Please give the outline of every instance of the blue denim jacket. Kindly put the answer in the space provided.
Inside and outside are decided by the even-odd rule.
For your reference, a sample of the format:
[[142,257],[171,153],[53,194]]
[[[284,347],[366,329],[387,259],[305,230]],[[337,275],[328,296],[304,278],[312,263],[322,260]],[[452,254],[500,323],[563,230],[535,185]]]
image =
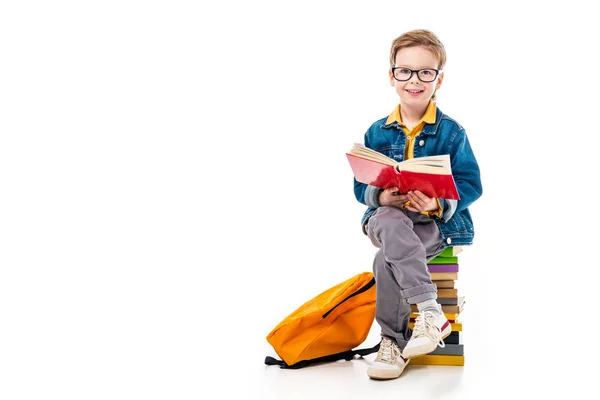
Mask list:
[[[483,194],[479,167],[470,145],[464,128],[454,120],[443,113],[437,107],[436,112],[436,122],[432,124],[426,124],[416,140],[414,148],[414,157],[450,154],[452,172],[461,200],[453,200],[439,199],[443,209],[441,218],[433,217],[439,228],[445,245],[472,245],[474,234],[474,227],[468,207]],[[403,161],[406,137],[401,127],[396,121],[386,125],[387,116],[373,123],[364,136],[364,145],[398,161]],[[362,218],[363,230],[368,219],[379,205],[377,200],[381,189],[358,182],[354,178],[354,192],[358,201],[368,206]]]

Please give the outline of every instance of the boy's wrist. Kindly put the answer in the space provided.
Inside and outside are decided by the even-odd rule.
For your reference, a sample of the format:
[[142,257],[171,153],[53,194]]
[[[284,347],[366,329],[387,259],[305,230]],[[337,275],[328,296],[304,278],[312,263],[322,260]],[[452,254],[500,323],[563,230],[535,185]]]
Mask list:
[[380,207],[380,201],[379,203],[380,195],[382,191],[383,190],[377,187],[368,185],[365,191],[365,202],[368,207],[372,208],[376,208]]

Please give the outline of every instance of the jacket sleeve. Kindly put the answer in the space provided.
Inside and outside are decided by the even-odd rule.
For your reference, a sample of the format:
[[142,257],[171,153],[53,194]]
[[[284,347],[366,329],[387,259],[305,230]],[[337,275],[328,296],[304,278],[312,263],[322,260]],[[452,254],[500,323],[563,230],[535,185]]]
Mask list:
[[377,208],[381,205],[378,202],[379,193],[383,190],[374,186],[364,184],[357,182],[354,178],[354,189],[355,195],[358,201],[366,205],[370,208]]
[[451,163],[452,173],[461,199],[455,203],[447,200],[444,209],[442,220],[448,220],[455,212],[459,212],[467,208],[482,195],[482,185],[480,177],[480,170],[464,129],[459,129],[452,139],[449,144],[448,152],[451,158]]

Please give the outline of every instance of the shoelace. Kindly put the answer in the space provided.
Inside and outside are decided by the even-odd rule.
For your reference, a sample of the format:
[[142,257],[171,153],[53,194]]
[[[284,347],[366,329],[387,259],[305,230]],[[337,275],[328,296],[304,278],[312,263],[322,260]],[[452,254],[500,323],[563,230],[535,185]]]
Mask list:
[[440,348],[445,348],[445,343],[441,337],[441,333],[439,329],[435,326],[436,315],[429,311],[425,311],[417,316],[414,326],[413,334],[412,335],[416,338],[420,337],[425,336],[434,342],[437,342]]
[[398,347],[389,339],[383,337],[380,347],[379,351],[375,360],[389,364],[395,364],[397,360],[400,355],[400,351]]

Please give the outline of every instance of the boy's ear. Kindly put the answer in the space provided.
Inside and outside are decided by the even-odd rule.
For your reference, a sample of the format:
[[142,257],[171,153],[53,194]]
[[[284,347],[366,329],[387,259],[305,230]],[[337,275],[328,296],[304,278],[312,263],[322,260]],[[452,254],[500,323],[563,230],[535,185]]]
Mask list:
[[395,85],[395,80],[393,76],[393,75],[391,68],[389,71],[388,69],[388,73],[390,81],[390,84],[393,88]]
[[444,73],[442,72],[439,76],[437,80],[436,86],[436,90],[439,89],[442,84],[442,82],[444,78]]

